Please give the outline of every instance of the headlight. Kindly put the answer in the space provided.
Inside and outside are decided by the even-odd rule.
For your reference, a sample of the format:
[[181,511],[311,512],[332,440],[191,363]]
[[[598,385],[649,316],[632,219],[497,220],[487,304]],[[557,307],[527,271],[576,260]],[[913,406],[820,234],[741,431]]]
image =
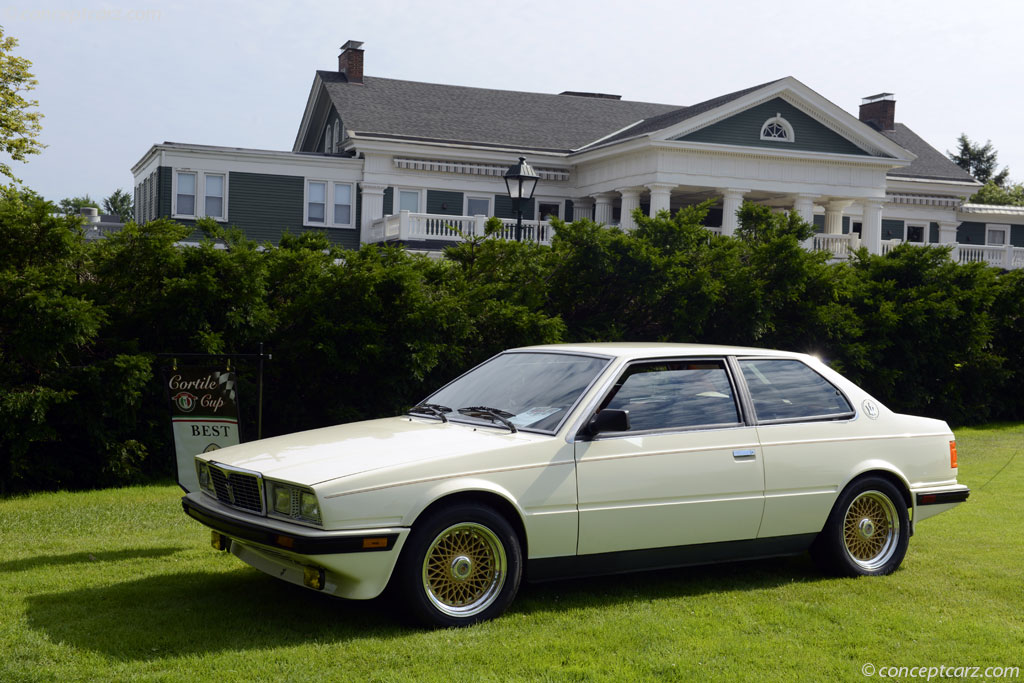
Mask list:
[[207,462],[197,459],[195,462],[199,484],[201,488],[215,494],[215,490],[210,472],[209,466]]
[[268,481],[269,507],[271,515],[309,522],[319,525],[322,523],[318,502],[315,493],[307,489],[293,485],[279,482]]

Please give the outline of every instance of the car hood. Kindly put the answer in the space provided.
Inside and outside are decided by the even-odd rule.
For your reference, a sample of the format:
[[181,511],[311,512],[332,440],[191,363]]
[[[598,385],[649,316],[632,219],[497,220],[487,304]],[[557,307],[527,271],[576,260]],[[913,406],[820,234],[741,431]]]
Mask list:
[[372,470],[428,460],[436,460],[466,455],[487,450],[501,449],[534,443],[539,438],[551,438],[536,434],[512,433],[501,429],[410,417],[393,417],[346,424],[250,442],[203,454],[210,461],[256,471],[268,477],[306,485],[311,485]]

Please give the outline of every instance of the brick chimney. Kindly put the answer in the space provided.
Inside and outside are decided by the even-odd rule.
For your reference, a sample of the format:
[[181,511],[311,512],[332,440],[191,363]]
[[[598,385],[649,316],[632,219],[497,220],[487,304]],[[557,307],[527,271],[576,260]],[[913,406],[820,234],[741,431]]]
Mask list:
[[895,129],[895,100],[892,93],[879,93],[879,94],[863,98],[859,111],[859,119],[879,131],[890,131]]
[[338,58],[338,71],[346,76],[349,83],[363,84],[363,51],[361,47],[364,43],[359,41],[349,40],[341,48],[341,52]]

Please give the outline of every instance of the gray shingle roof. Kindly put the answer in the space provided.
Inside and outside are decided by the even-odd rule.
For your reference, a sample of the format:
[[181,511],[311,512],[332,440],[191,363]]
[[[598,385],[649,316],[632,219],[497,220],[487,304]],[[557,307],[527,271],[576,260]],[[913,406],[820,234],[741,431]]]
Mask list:
[[601,144],[608,144],[621,140],[661,130],[740,98],[747,94],[772,84],[782,79],[778,79],[716,97],[688,107],[680,107],[664,113],[647,118],[640,124],[603,140]]
[[521,92],[427,83],[364,76],[363,85],[351,84],[339,72],[317,71],[346,129],[357,134],[376,134],[383,137],[456,142],[524,149],[566,151],[580,147],[640,120],[678,109],[678,105],[668,105],[601,98]]
[[908,166],[889,171],[887,175],[895,177],[912,177],[926,179],[965,181],[975,180],[969,173],[958,166],[946,156],[931,146],[905,125],[901,123],[895,123],[895,129],[890,131],[879,131],[883,135],[916,155],[916,159]]

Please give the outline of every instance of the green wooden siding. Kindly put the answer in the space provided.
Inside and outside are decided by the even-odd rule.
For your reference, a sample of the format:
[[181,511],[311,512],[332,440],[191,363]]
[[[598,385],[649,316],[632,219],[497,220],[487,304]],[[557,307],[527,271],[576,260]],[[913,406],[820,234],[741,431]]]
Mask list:
[[[728,118],[676,139],[692,142],[701,142],[754,147],[871,156],[852,142],[812,118],[781,98],[776,98],[770,101],[736,114]],[[792,126],[794,131],[794,142],[760,140],[763,123],[780,113]]]
[[457,216],[461,216],[463,211],[463,194],[460,192],[433,190],[427,190],[426,208],[426,212],[432,214]]
[[824,233],[825,219],[824,215],[818,214],[814,215],[812,220],[816,233]]
[[[495,195],[494,200],[494,213],[496,217],[508,219],[517,217],[515,202],[507,195]],[[535,201],[532,200],[528,202],[524,202],[523,211],[523,220],[534,220],[534,213]]]
[[882,240],[899,239],[903,239],[904,231],[904,223],[902,220],[882,219]]
[[164,167],[162,166],[157,168],[158,174],[157,178],[158,190],[158,194],[155,217],[170,217],[172,209],[172,175],[173,171],[171,167]]
[[957,229],[957,242],[967,244],[984,244],[986,236],[985,233],[985,224],[978,222],[962,222]]

